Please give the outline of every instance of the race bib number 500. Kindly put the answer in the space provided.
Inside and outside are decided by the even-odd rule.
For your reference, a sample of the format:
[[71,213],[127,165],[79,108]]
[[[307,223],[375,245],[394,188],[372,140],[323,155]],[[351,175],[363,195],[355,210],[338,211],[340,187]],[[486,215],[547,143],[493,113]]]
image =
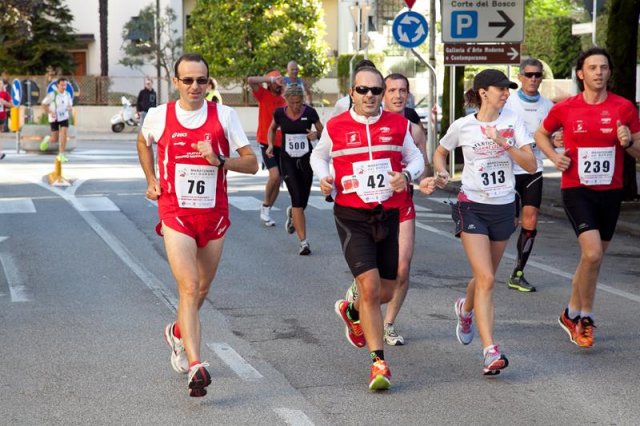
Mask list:
[[179,206],[183,208],[211,208],[215,206],[218,168],[213,166],[181,164],[176,164],[175,175],[175,185]]

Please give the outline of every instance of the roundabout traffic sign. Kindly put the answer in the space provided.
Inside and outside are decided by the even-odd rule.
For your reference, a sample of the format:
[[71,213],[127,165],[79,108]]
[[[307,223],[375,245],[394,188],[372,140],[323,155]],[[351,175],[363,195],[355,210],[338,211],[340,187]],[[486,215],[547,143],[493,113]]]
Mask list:
[[403,47],[408,48],[413,48],[417,47],[425,41],[428,35],[428,25],[424,16],[416,12],[409,10],[398,15],[393,21],[392,30],[393,36],[396,42]]

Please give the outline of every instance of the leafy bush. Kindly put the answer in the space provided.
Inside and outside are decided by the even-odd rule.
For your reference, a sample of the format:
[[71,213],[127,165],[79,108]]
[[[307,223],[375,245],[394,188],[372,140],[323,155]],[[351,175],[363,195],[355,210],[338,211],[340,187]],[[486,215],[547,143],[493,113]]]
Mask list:
[[555,78],[571,78],[571,69],[581,49],[581,44],[579,38],[571,34],[572,19],[568,17],[546,17],[529,19],[525,28],[525,39],[522,48],[522,55],[541,59],[551,67]]

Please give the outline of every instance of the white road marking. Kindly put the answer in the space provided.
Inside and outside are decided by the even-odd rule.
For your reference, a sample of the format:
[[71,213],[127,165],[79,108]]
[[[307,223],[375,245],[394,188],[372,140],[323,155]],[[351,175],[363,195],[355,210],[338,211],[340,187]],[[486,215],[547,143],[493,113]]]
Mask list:
[[260,373],[243,358],[230,346],[227,343],[221,342],[219,343],[206,343],[207,347],[214,351],[218,357],[226,363],[241,379],[250,381],[251,380],[258,380],[264,378]]
[[310,426],[315,425],[302,411],[280,407],[281,408],[274,408],[273,410],[286,424],[294,426]]
[[[608,293],[613,294],[634,302],[640,303],[640,296],[612,287],[601,282],[597,282],[597,288]],[[565,272],[557,268],[530,260],[526,264],[544,271],[571,280],[573,279],[573,274]],[[439,230],[435,228],[416,221],[416,227],[442,236],[454,240],[458,240],[452,233]],[[504,257],[515,260],[516,256],[505,252]]]
[[418,205],[414,203],[414,207],[416,212],[428,212],[432,211],[432,209]]
[[450,214],[432,213],[423,213],[419,211],[417,211],[416,216],[419,218],[424,218],[445,219],[451,219],[451,215]]
[[32,301],[32,296],[30,291],[24,284],[21,277],[23,276],[18,269],[14,257],[9,253],[4,253],[0,252],[0,264],[1,264],[7,279],[11,300],[13,302],[28,302]]
[[74,208],[79,211],[121,211],[109,198],[105,197],[74,197],[71,202]]
[[35,206],[33,202],[30,198],[4,198],[0,200],[0,214],[30,213],[36,213]]
[[254,197],[250,196],[228,196],[229,204],[240,210],[247,211],[259,211],[262,204],[262,201]]

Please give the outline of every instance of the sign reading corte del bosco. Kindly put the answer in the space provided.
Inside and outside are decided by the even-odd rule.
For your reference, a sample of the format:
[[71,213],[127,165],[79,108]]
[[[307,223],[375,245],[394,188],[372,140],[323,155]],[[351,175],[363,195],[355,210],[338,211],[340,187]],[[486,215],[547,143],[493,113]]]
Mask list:
[[504,42],[522,42],[524,37],[524,0],[443,0],[442,23],[442,41],[446,43],[460,43],[487,42],[491,43]]

